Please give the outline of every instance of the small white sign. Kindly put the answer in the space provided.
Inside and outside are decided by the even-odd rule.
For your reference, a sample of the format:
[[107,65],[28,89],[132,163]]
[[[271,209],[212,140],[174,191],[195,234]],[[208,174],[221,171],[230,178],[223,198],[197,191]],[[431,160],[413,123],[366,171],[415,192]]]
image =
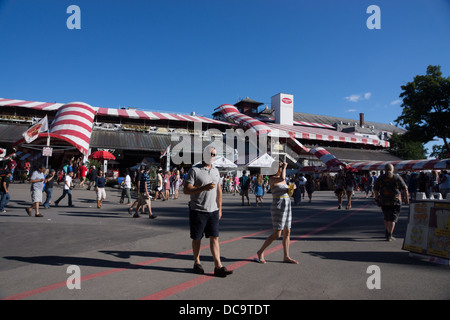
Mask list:
[[52,151],[53,149],[49,147],[44,147],[43,150],[42,155],[44,156],[51,157],[52,155]]

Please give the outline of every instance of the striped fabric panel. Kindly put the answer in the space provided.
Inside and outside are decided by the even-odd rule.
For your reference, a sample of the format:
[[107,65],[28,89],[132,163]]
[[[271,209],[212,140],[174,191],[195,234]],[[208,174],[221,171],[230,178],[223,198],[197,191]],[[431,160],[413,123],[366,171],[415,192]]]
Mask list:
[[94,108],[87,104],[80,102],[73,102],[62,106],[59,108],[54,120],[50,127],[49,132],[63,137],[72,143],[81,152],[87,157],[88,153],[95,112]]

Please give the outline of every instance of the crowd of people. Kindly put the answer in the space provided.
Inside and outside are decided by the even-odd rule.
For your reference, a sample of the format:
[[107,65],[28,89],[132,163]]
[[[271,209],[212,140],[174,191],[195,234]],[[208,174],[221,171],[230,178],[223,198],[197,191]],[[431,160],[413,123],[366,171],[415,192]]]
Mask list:
[[[58,206],[61,201],[67,197],[69,206],[73,207],[72,190],[75,186],[73,180],[78,179],[80,188],[95,189],[97,208],[102,208],[102,203],[106,197],[106,178],[103,171],[74,159],[63,163],[62,169],[57,172],[53,169],[49,170],[43,169],[44,180],[41,185],[34,181],[33,173],[40,172],[40,169],[33,171],[29,162],[25,161],[22,165],[29,169],[21,175],[20,182],[24,182],[25,177],[37,189],[42,187],[42,191],[46,194],[45,200],[41,202],[44,208],[49,208],[51,204]],[[377,172],[372,172],[358,175],[350,171],[338,173],[334,175],[323,175],[321,179],[308,174],[301,173],[285,177],[285,181],[288,186],[288,194],[292,198],[294,206],[299,206],[306,196],[311,203],[314,190],[327,189],[334,190],[338,201],[338,210],[344,207],[343,203],[346,199],[346,209],[351,209],[351,198],[358,191],[365,193],[366,197],[374,197],[374,187],[378,177]],[[223,188],[221,192],[241,196],[243,205],[252,205],[251,194],[254,194],[254,206],[262,206],[265,195],[272,192],[268,176],[260,173],[250,174],[244,169],[242,176],[220,174],[220,184]],[[441,193],[444,199],[450,191],[450,180],[446,171],[439,172],[434,171],[406,172],[402,173],[401,177],[405,183],[410,199],[415,199],[417,192],[423,192],[428,199],[431,193]],[[152,182],[148,182],[149,201],[159,199],[163,201],[178,199],[180,190],[187,175],[187,170],[175,168],[171,171],[164,171],[159,167]],[[139,199],[132,202],[132,190],[140,191],[140,180],[145,172],[150,177],[150,170],[155,168],[148,166],[141,166],[140,170],[130,172],[129,168],[124,171],[123,181],[120,186],[122,193],[119,202],[130,205],[130,214],[137,206]],[[4,172],[0,194],[0,212],[4,212],[6,204],[10,198],[6,185],[13,181],[14,171],[17,167],[17,163],[13,158],[4,164]],[[63,185],[63,194],[53,203],[53,187],[55,182]],[[37,216],[42,216],[34,204],[31,208],[27,208],[27,213],[34,209]],[[150,205],[144,206],[140,205],[139,210],[150,210]],[[139,211],[135,210],[134,217],[140,217]]]
[[[185,172],[183,168],[164,172],[160,167],[152,184],[152,167],[143,164],[138,171],[132,173],[127,169],[120,187],[122,191],[119,203],[123,203],[127,198],[128,212],[136,218],[147,209],[150,220],[158,217],[152,212],[151,201],[177,199],[180,191],[190,196],[189,207],[189,220],[194,258],[193,272],[200,274],[204,273],[199,254],[203,235],[210,239],[210,245],[215,265],[214,275],[221,277],[225,277],[233,273],[220,262],[219,233],[219,221],[222,216],[222,193],[239,193],[242,198],[242,205],[251,205],[249,193],[253,193],[255,197],[255,205],[260,206],[263,202],[264,194],[272,193],[272,200],[270,211],[272,218],[273,232],[265,241],[255,255],[255,261],[265,264],[264,251],[283,234],[284,263],[299,263],[289,255],[289,242],[292,217],[292,205],[299,205],[306,193],[311,203],[313,191],[321,186],[312,175],[300,173],[291,177],[286,175],[286,163],[274,161],[273,176],[249,175],[245,169],[241,177],[220,175],[219,170],[210,163],[204,161]],[[424,192],[427,196],[433,192],[441,192],[444,199],[450,191],[450,177],[446,169],[439,172],[411,172],[400,175],[395,173],[392,164],[388,164],[378,177],[375,171],[368,174],[356,175],[350,170],[340,172],[335,175],[326,175],[323,181],[326,185],[332,185],[338,200],[338,210],[343,207],[344,195],[347,199],[346,210],[351,209],[351,197],[358,191],[365,193],[366,197],[372,197],[383,212],[386,241],[395,240],[392,235],[400,213],[401,203],[409,204],[410,198],[414,200],[416,192]],[[60,173],[47,169],[41,164],[29,176],[31,199],[31,205],[24,209],[29,216],[44,217],[39,211],[41,202],[44,208],[48,208],[52,202],[54,182],[63,183],[62,195],[52,204],[57,207],[63,199],[68,197],[68,207],[73,207],[72,190],[74,186],[74,175],[80,178],[79,188],[94,189],[98,209],[102,208],[102,204],[106,197],[106,179],[103,171],[92,165],[89,169],[82,163],[76,169],[69,163],[64,165]],[[0,212],[5,212],[5,207],[10,198],[11,171],[7,165],[3,170],[0,189]],[[131,191],[134,187],[138,199],[132,202]],[[216,156],[215,148],[210,148],[211,158]],[[47,194],[44,202],[43,193]]]

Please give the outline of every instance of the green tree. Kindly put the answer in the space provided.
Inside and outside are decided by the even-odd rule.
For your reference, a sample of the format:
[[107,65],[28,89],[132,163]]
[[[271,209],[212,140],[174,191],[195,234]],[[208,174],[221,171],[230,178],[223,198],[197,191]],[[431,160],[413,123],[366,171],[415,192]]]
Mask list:
[[432,151],[430,155],[432,157],[443,159],[450,157],[449,154],[450,154],[450,150],[446,149],[445,146],[435,145],[432,146]]
[[426,150],[421,142],[411,140],[406,134],[400,135],[394,132],[389,140],[390,146],[388,152],[402,159],[409,160],[418,160],[426,158]]
[[394,122],[403,126],[408,130],[405,136],[412,140],[418,141],[425,143],[432,141],[434,137],[443,138],[445,150],[449,150],[449,145],[447,140],[449,136],[450,130],[450,77],[442,77],[441,66],[428,66],[426,75],[417,75],[414,80],[401,87],[403,91],[399,96],[404,99],[402,105],[403,109],[402,113]]

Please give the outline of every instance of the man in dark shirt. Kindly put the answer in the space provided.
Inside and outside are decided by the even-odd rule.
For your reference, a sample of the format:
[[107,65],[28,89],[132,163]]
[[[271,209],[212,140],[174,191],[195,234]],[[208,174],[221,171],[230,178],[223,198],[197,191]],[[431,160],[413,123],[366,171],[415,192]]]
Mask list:
[[139,209],[145,205],[147,205],[147,206],[149,213],[149,218],[152,219],[156,218],[157,216],[152,214],[151,205],[151,195],[150,197],[151,186],[149,173],[151,168],[147,166],[145,170],[142,174],[140,179],[139,188],[138,204],[136,210],[136,211],[133,217],[139,217]]
[[[140,180],[142,175],[145,171],[146,170],[146,166],[145,165],[141,165],[140,168],[140,170],[136,172],[135,179],[134,178],[135,183],[136,189],[135,188],[137,195],[137,199],[131,206],[128,210],[128,212],[131,216],[132,213],[132,210],[137,206],[139,201],[140,187]],[[139,218],[139,212],[137,211],[135,213]]]
[[43,205],[45,209],[50,207],[50,203],[52,196],[53,190],[53,186],[56,175],[54,169],[51,169],[49,174],[46,176],[45,181],[45,186],[44,191],[45,191],[47,195],[46,200]]
[[91,190],[89,189],[94,186],[95,182],[95,178],[97,177],[97,171],[95,166],[91,166],[91,169],[89,175],[89,182],[87,190]]
[[11,179],[11,175],[12,175],[10,171],[6,171],[4,176],[2,176],[0,188],[0,213],[6,213],[6,209],[5,211],[4,208],[9,201],[10,199],[9,188],[9,184]]
[[102,203],[103,201],[106,197],[106,193],[105,189],[106,181],[105,177],[103,177],[103,171],[101,170],[98,171],[98,175],[95,179],[95,187],[97,198],[97,208],[102,208]]
[[376,180],[374,188],[374,194],[377,205],[381,207],[384,216],[385,236],[387,241],[391,241],[396,239],[392,235],[397,221],[400,214],[402,199],[402,193],[405,205],[409,204],[409,197],[407,187],[404,181],[398,174],[394,174],[394,168],[392,164],[387,164],[385,167],[386,174],[382,175]]

